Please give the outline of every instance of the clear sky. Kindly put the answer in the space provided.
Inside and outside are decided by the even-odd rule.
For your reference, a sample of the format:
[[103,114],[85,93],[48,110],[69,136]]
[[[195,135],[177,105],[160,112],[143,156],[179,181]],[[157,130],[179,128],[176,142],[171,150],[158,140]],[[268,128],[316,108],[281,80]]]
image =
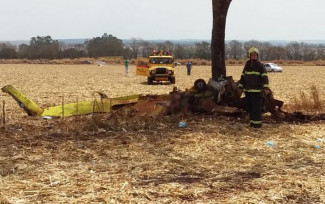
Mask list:
[[[102,36],[104,33],[111,34],[121,39],[140,38],[145,40],[164,39],[176,40],[181,39],[211,39],[212,23],[212,0],[165,0],[161,1],[147,0],[0,0],[1,9],[0,16],[0,41],[15,40],[28,40],[32,37],[49,35],[54,39],[82,39]],[[226,29],[226,40],[289,40],[293,41],[306,40],[325,40],[325,0],[232,0],[228,13]]]

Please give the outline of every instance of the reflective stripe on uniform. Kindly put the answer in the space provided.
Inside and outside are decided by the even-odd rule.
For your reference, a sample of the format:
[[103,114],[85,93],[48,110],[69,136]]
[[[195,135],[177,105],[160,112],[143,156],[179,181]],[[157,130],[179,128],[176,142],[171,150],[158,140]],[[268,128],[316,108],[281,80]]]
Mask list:
[[239,84],[238,87],[242,87],[243,89],[243,84]]
[[261,76],[263,77],[264,76],[268,76],[267,73],[263,73]]
[[250,123],[253,124],[257,125],[262,124],[262,121],[258,121],[250,120]]
[[243,90],[246,92],[253,93],[257,93],[262,91],[263,90],[255,89],[247,89],[249,90],[245,89]]
[[250,75],[261,75],[261,73],[260,72],[256,72],[252,71],[251,72],[245,71],[245,74]]
[[265,88],[269,88],[269,85],[268,84],[264,84],[263,87]]

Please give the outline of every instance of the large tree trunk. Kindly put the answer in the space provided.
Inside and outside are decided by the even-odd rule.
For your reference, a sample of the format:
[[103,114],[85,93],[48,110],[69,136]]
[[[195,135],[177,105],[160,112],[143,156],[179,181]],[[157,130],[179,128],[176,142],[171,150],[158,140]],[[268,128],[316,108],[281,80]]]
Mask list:
[[218,81],[219,76],[226,76],[225,55],[225,34],[226,18],[229,6],[231,2],[231,0],[212,0],[213,16],[213,27],[212,32],[211,47],[212,69],[212,78],[214,81]]

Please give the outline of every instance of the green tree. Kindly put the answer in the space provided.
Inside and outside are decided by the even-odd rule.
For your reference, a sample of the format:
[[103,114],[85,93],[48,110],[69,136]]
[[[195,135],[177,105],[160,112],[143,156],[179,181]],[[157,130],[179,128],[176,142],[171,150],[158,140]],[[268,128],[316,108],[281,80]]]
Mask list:
[[29,45],[25,44],[20,44],[18,48],[18,58],[21,59],[30,59],[29,52],[28,53]]
[[123,47],[123,45],[122,40],[119,39],[110,34],[111,35],[107,35],[106,33],[101,37],[95,37],[91,40],[86,41],[86,47],[87,53],[89,57],[94,57],[113,56],[123,56],[125,51]]
[[18,54],[14,46],[8,43],[0,43],[0,59],[14,59],[18,57]]
[[75,48],[69,48],[67,49],[66,49],[62,51],[60,51],[60,58],[68,58],[73,59],[77,58],[86,57],[86,52],[83,50],[79,50]]
[[28,58],[33,59],[54,59],[59,58],[59,53],[60,55],[59,48],[59,44],[57,40],[52,40],[51,36],[47,36],[43,37],[38,36],[36,37],[32,37],[28,49]]

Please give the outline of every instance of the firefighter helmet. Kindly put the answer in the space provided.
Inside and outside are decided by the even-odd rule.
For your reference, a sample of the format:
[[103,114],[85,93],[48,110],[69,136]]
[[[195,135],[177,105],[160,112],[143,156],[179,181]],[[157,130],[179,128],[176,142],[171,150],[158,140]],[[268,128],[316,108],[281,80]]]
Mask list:
[[248,55],[249,59],[251,55],[253,53],[256,53],[259,57],[259,52],[257,48],[253,47],[251,47],[248,51]]

